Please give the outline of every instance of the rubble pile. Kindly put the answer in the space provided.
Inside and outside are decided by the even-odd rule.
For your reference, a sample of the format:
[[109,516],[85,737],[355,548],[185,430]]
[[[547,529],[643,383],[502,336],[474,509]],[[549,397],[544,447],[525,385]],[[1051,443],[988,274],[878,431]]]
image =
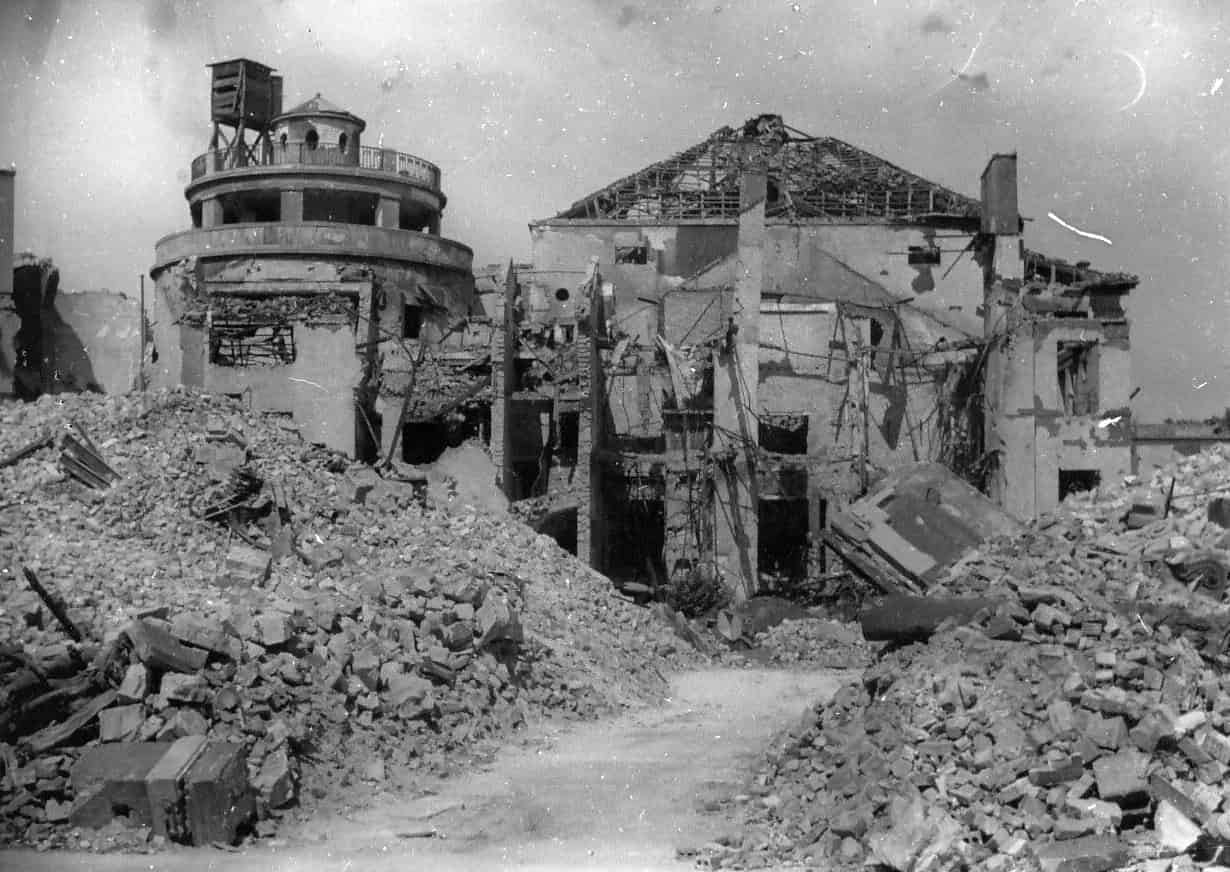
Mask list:
[[[989,602],[980,612],[948,620],[926,639],[889,644],[864,674],[777,739],[746,795],[744,836],[712,851],[714,865],[753,866],[801,860],[836,867],[875,864],[908,871],[951,868],[1101,870],[1152,862],[1151,868],[1186,868],[1230,846],[1230,675],[1226,674],[1227,609],[1195,583],[1181,585],[1166,562],[1180,535],[1195,548],[1221,548],[1225,531],[1207,517],[1211,493],[1226,483],[1227,457],[1216,451],[1185,460],[1147,484],[1136,483],[1069,503],[1018,540],[994,540],[960,562],[931,597],[975,593]],[[1124,516],[1148,494],[1168,494],[1173,477],[1177,514],[1134,525]]]
[[[485,737],[497,738],[537,717],[589,717],[664,690],[662,651],[676,652],[671,629],[611,593],[609,582],[510,517],[460,499],[425,475],[385,476],[302,442],[288,420],[246,412],[237,402],[178,391],[130,397],[58,397],[4,409],[0,437],[0,541],[45,588],[46,599],[7,566],[0,596],[0,839],[52,844],[74,825],[95,826],[81,762],[99,744],[128,743],[135,750],[199,738],[240,749],[261,832],[288,806],[330,800],[347,788],[409,772],[448,773]],[[120,479],[106,487],[87,488],[60,468],[54,439],[5,467],[2,459],[69,427],[87,437]]]
[[856,626],[818,618],[804,619],[789,619],[755,636],[755,646],[767,652],[769,662],[780,665],[802,665],[826,668],[860,668],[869,664],[870,649]]

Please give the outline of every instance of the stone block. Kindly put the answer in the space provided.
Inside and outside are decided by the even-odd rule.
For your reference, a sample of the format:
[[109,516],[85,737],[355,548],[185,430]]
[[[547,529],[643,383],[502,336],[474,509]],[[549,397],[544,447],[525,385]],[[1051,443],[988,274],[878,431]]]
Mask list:
[[169,672],[162,676],[159,686],[159,695],[166,703],[184,703],[193,704],[207,701],[211,693],[208,682],[203,675]]
[[170,747],[170,743],[111,743],[88,748],[72,767],[70,778],[74,799],[70,820],[74,826],[97,828],[104,826],[118,815],[125,815],[137,825],[152,825],[152,816],[145,784],[145,777]]
[[1088,718],[1083,731],[1085,736],[1099,747],[1117,751],[1129,742],[1129,733],[1124,719],[1118,716],[1107,718],[1094,714]]
[[144,706],[138,703],[128,705],[112,707],[99,713],[99,737],[102,742],[124,742],[132,740],[137,734],[145,719]]
[[235,660],[236,648],[233,643],[235,638],[222,621],[186,612],[177,614],[172,617],[170,631],[177,639],[188,645],[204,649],[212,653]]
[[263,761],[257,774],[251,783],[262,801],[270,808],[280,808],[294,800],[296,790],[295,776],[287,752],[282,748],[268,754]]
[[233,543],[228,551],[224,566],[226,573],[233,582],[248,585],[261,585],[269,578],[272,562],[272,555],[268,552],[240,543]]
[[144,664],[158,669],[189,673],[201,670],[207,661],[208,654],[205,650],[184,645],[167,630],[147,620],[137,620],[128,625],[124,632],[131,642],[138,659]]
[[286,615],[278,612],[268,612],[257,616],[254,621],[258,642],[267,648],[277,648],[287,644],[293,634]]
[[1206,731],[1201,740],[1201,746],[1210,756],[1224,764],[1230,764],[1230,739],[1221,732],[1211,729]]
[[1148,758],[1134,749],[1126,749],[1108,757],[1103,757],[1093,762],[1093,767],[1099,795],[1103,800],[1114,801],[1135,798],[1147,792],[1146,774]]
[[149,690],[149,676],[147,668],[142,663],[132,663],[127,669],[118,691],[118,701],[125,703],[143,702]]
[[1129,851],[1123,843],[1113,836],[1086,836],[1081,838],[1032,844],[1032,850],[1038,860],[1043,872],[1104,872],[1124,866],[1129,858]]
[[1184,852],[1198,840],[1201,834],[1201,828],[1172,804],[1164,800],[1158,803],[1154,817],[1154,829],[1158,842],[1163,846],[1175,852]]
[[1029,779],[1032,784],[1041,787],[1048,787],[1076,780],[1084,773],[1084,765],[1082,759],[1078,757],[1071,757],[1045,766],[1029,769]]
[[210,726],[203,715],[191,708],[177,708],[168,714],[162,727],[156,737],[158,741],[172,741],[185,737],[206,735]]
[[144,778],[151,810],[153,834],[163,836],[174,841],[184,842],[188,840],[185,822],[182,813],[182,793],[184,776],[206,746],[206,740],[201,734],[177,739]]
[[184,779],[183,801],[188,830],[194,845],[207,845],[217,842],[228,844],[235,843],[242,827],[255,816],[255,803],[247,778],[246,753],[241,745],[223,742],[210,742],[192,765]]
[[496,642],[519,643],[523,640],[523,632],[518,615],[502,597],[487,596],[478,610],[476,618],[480,635],[479,648]]

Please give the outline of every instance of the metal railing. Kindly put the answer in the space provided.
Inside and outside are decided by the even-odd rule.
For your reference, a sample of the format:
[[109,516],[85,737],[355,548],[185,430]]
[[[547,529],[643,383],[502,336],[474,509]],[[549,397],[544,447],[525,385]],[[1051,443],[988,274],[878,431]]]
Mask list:
[[440,190],[440,170],[433,164],[419,157],[393,150],[367,146],[342,150],[335,146],[323,145],[311,147],[304,143],[279,143],[260,151],[253,157],[227,149],[214,149],[198,156],[191,163],[191,179],[194,181],[204,176],[244,168],[268,166],[302,166],[351,167],[394,174],[422,184],[432,190]]

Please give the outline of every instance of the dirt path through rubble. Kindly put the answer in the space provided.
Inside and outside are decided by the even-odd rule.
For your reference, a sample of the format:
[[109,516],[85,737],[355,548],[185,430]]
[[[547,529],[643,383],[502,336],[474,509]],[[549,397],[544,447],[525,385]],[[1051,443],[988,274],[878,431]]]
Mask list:
[[[332,872],[429,868],[435,870],[565,870],[581,868],[659,870],[690,869],[692,864],[674,858],[678,846],[699,846],[730,828],[724,814],[704,811],[732,795],[742,773],[773,732],[789,724],[809,706],[835,692],[847,674],[832,670],[799,671],[714,669],[677,676],[667,705],[628,713],[615,720],[563,730],[544,730],[526,745],[501,753],[487,770],[442,783],[435,796],[381,805],[350,815],[315,820],[301,832],[234,854],[210,850],[147,856],[0,853],[0,869],[116,871],[136,868],[169,872]],[[408,837],[434,828],[439,838]]]

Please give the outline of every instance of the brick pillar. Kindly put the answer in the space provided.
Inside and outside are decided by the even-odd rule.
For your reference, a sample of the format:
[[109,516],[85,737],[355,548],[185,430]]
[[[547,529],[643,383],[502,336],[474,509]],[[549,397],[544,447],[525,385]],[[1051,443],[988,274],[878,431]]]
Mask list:
[[595,407],[595,395],[592,375],[597,369],[597,338],[592,329],[585,334],[577,336],[577,381],[579,397],[577,459],[573,485],[577,494],[577,556],[592,567],[598,562],[598,550],[593,521],[598,504],[599,490],[595,487],[598,474],[594,435]]
[[1018,308],[1020,283],[1024,274],[1023,249],[1018,210],[1016,154],[998,154],[991,157],[981,179],[981,231],[993,240],[993,249],[984,277],[984,341],[989,342],[984,373],[984,450],[996,452],[988,487],[989,495],[1005,510],[1022,519],[1033,519],[1037,506],[1037,424],[1032,410],[1035,404],[1034,365],[1034,342],[1028,319],[1022,319]]
[[515,388],[516,327],[513,315],[513,300],[518,284],[514,265],[510,260],[505,277],[503,318],[492,334],[492,395],[490,449],[497,476],[497,484],[507,496],[511,497],[510,432],[508,422],[510,415],[511,396]]

